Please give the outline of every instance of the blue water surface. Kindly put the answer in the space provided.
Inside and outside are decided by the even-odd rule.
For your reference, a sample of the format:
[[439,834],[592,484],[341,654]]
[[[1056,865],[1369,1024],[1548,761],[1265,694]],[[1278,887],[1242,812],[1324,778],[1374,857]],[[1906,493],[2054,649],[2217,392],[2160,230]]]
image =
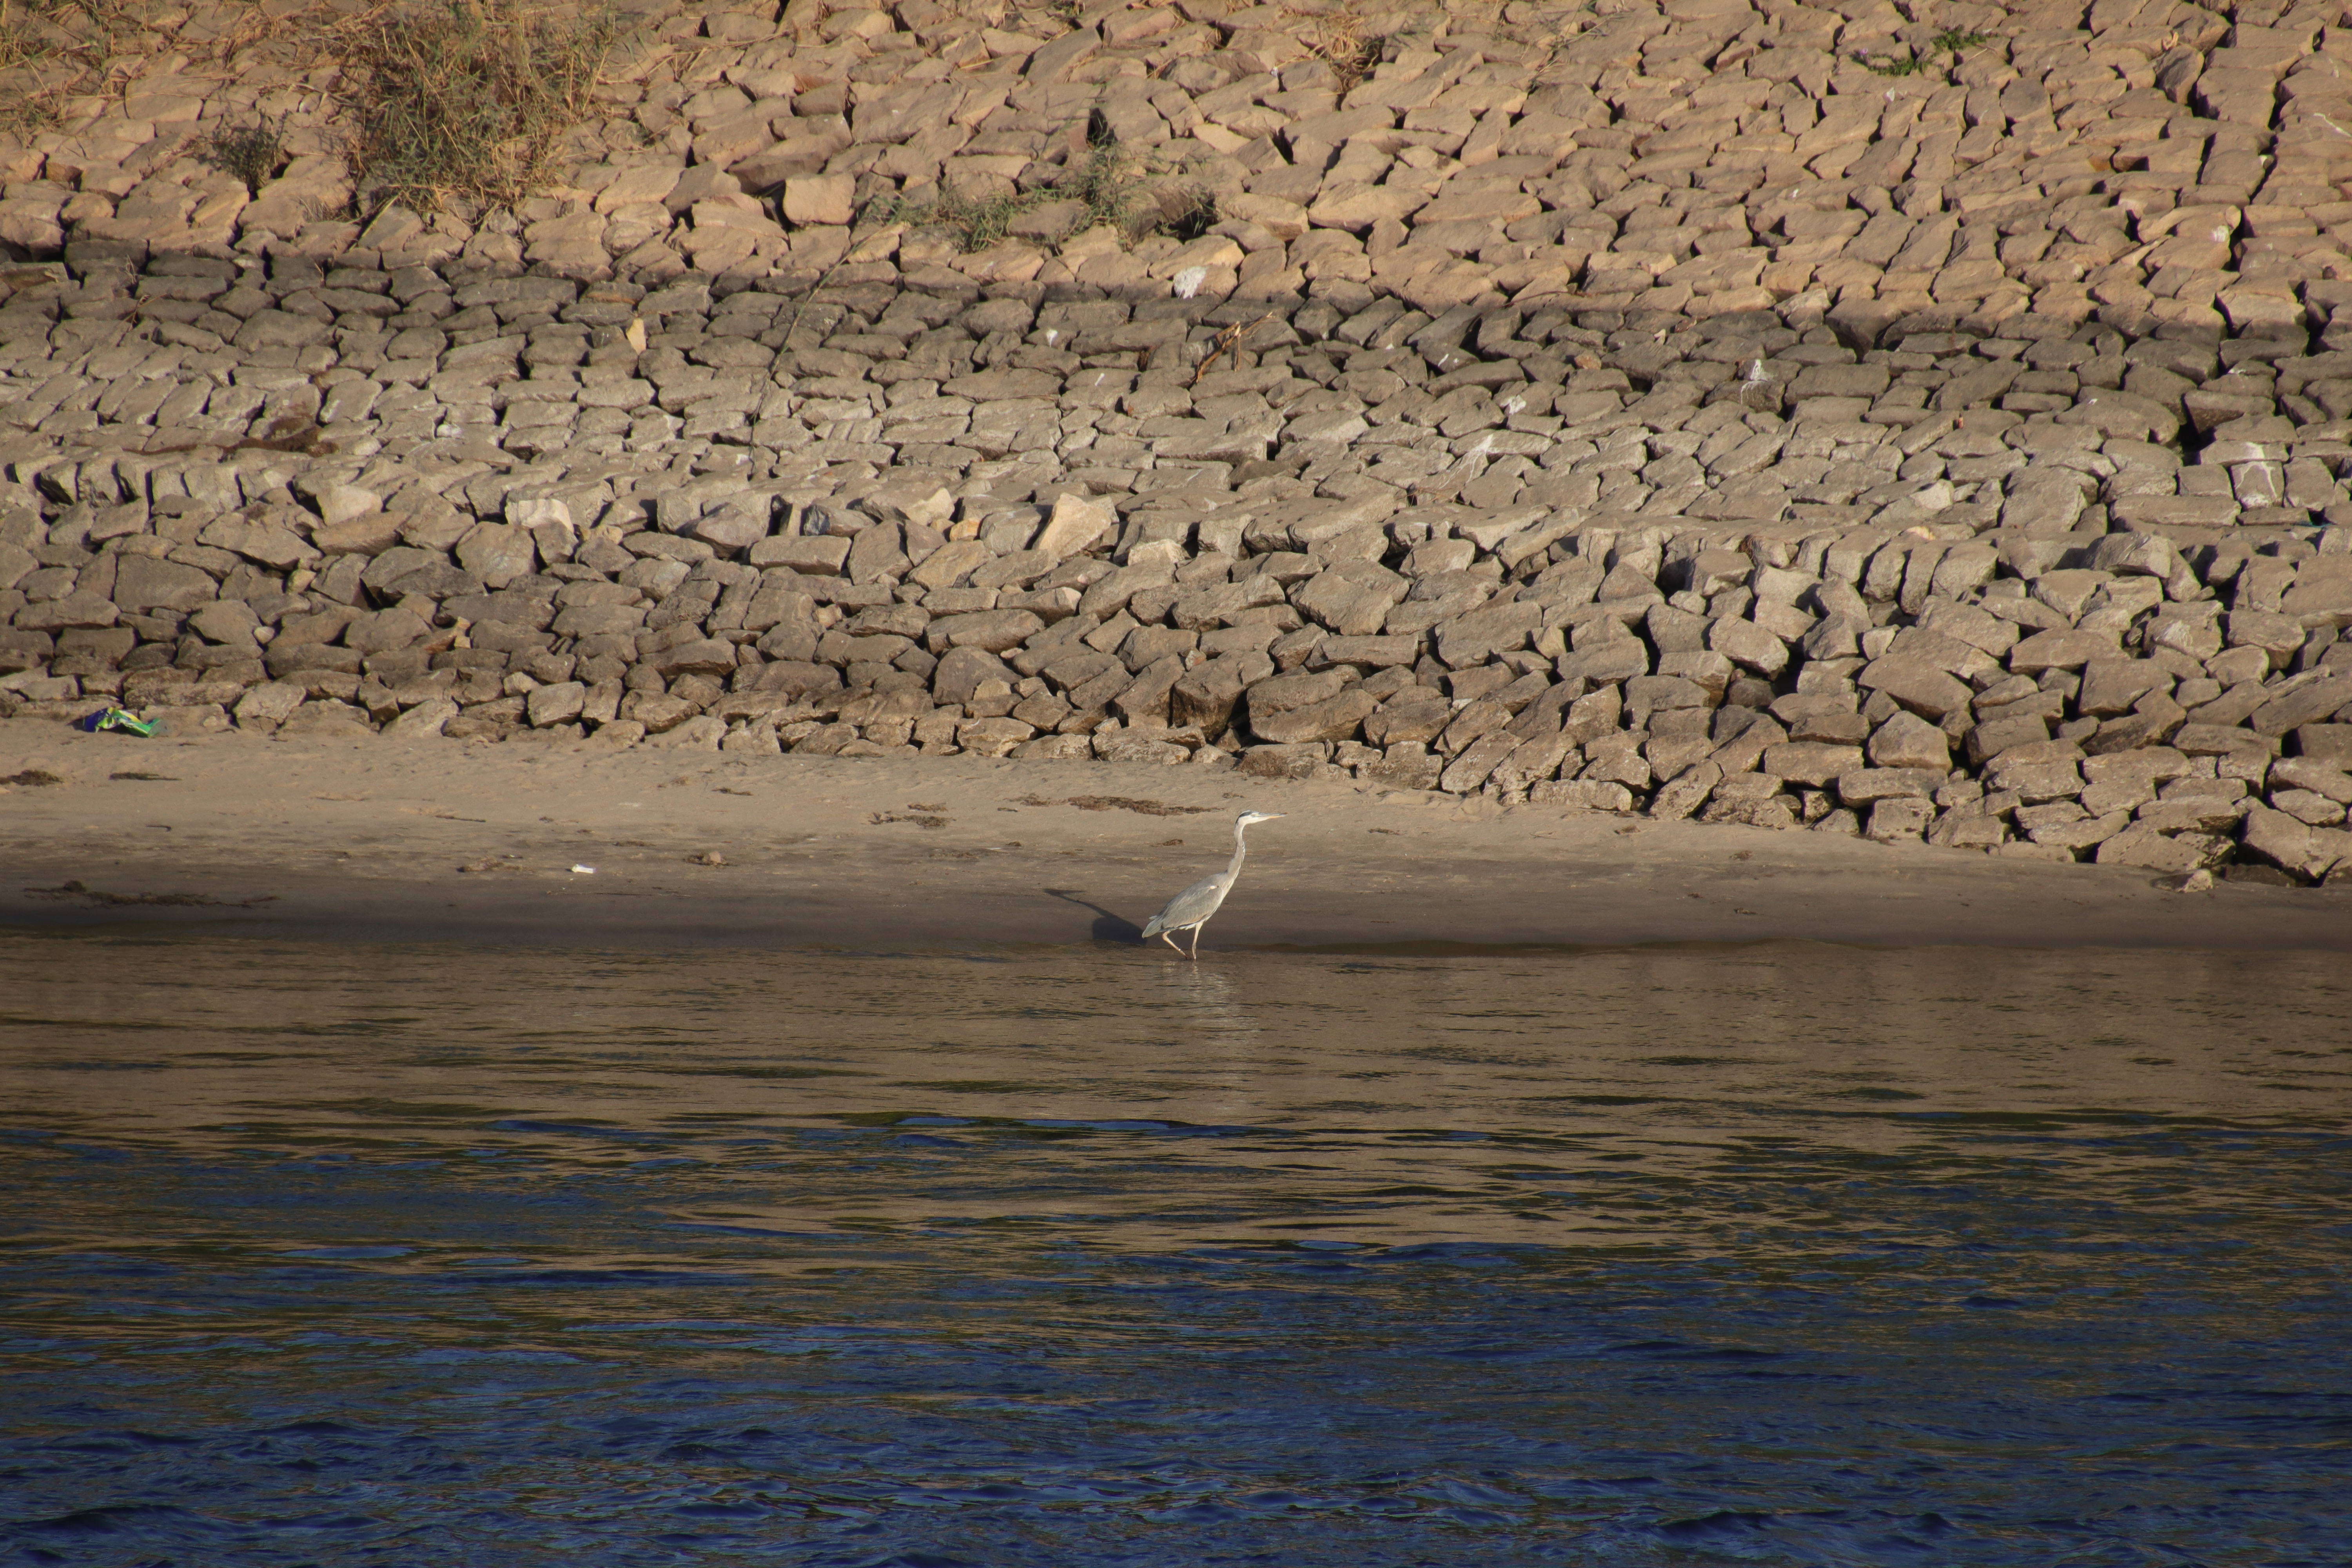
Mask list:
[[2352,1383],[2345,1351],[2352,1215],[2352,987],[2323,956],[1879,952],[1801,946],[1477,956],[1226,954],[1194,967],[1117,949],[764,956],[373,947],[127,931],[0,935],[0,1165],[10,1190],[0,1263],[0,1563],[90,1564],[2181,1564],[2352,1563]]

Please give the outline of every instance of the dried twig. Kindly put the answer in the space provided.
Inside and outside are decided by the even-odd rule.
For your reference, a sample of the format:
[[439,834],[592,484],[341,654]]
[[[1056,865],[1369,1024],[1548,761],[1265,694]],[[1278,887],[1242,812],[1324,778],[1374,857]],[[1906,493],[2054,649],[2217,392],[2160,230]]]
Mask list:
[[786,330],[785,337],[787,344],[802,324],[809,306],[830,282],[836,272],[850,262],[862,247],[887,230],[898,219],[887,218],[860,232],[854,223],[847,245],[840,257],[825,268],[796,304],[793,318]]
[[1273,320],[1276,312],[1270,311],[1255,321],[1245,324],[1236,324],[1220,332],[1196,369],[1189,385],[1196,386],[1218,357],[1234,353],[1241,342],[1259,327]]

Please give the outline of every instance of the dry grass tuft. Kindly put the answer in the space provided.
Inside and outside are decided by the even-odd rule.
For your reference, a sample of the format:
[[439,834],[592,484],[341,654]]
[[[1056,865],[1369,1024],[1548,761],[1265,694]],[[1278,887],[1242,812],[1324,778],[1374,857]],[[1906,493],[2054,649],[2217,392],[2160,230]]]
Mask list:
[[1045,193],[1019,194],[977,198],[959,187],[946,187],[929,204],[911,204],[900,198],[883,217],[884,222],[904,223],[912,227],[944,230],[952,235],[959,248],[966,252],[984,251],[1005,238],[1012,220],[1035,205]]
[[278,67],[304,74],[331,60],[341,42],[362,19],[353,9],[382,9],[390,0],[226,0],[195,28],[187,8],[170,0],[0,0],[0,129],[18,129],[57,122],[73,98],[117,96],[160,54],[180,56],[191,79],[219,79],[232,73],[218,68],[247,48],[262,45]]
[[[1080,227],[1108,226],[1130,242],[1167,226],[1172,216],[1189,215],[1197,208],[1186,205],[1179,215],[1161,199],[1146,201],[1142,177],[1097,110],[1089,117],[1086,154],[1073,160],[1064,176],[1052,185],[992,197],[977,197],[957,188],[943,189],[933,201],[919,205],[898,200],[881,219],[949,232],[967,253],[988,249],[1006,237],[1012,221],[1022,213],[1053,201],[1077,200],[1087,209]],[[1216,222],[1213,197],[1209,201],[1208,225]]]
[[53,122],[60,101],[72,93],[87,89],[95,72],[123,46],[123,17],[118,9],[97,5],[87,8],[65,0],[0,0],[0,127],[16,128]]
[[1366,77],[1381,60],[1381,39],[1367,35],[1365,18],[1349,5],[1324,14],[1298,16],[1300,39],[1311,52],[1325,61],[1335,74],[1337,93],[1342,98]]
[[589,113],[589,96],[618,33],[613,20],[598,13],[573,17],[506,0],[448,0],[447,5],[398,9],[362,20],[353,30],[347,73],[355,83],[350,151],[362,205],[372,210],[394,202],[429,211],[458,197],[509,202],[521,197],[544,173],[566,132]]
[[255,195],[286,164],[287,155],[280,125],[266,119],[250,125],[216,128],[196,154],[202,162],[239,180]]
[[35,26],[37,17],[17,8],[11,0],[0,0],[0,70],[47,58],[56,52],[57,45],[46,35],[47,29]]
[[1222,216],[1213,192],[1202,185],[1192,184],[1166,188],[1159,194],[1160,226],[1178,240],[1187,242],[1201,238],[1219,223]]
[[1139,205],[1136,177],[1126,151],[1115,137],[1107,133],[1099,140],[1094,139],[1090,121],[1089,151],[1085,158],[1054,190],[1055,196],[1081,200],[1087,208],[1087,226],[1108,226],[1135,238]]

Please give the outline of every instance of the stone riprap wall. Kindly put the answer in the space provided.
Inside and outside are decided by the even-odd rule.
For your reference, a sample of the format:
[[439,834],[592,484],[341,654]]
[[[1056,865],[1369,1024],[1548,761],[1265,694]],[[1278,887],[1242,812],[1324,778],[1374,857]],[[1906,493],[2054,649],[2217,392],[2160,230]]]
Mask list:
[[[202,235],[73,204],[27,241],[0,313],[0,710],[67,720],[112,701],[196,726],[864,753],[903,748],[1353,775],[1421,788],[2187,870],[2226,860],[2315,880],[2352,854],[2352,359],[2324,132],[2341,14],[2108,7],[2048,9],[1623,9],[1545,45],[1426,23],[1354,85],[1259,12],[1099,7],[1055,35],[955,34],[920,7],[819,17],[816,45],[730,13],[680,17],[628,123],[670,147],[597,165],[665,195],[457,218],[261,222],[302,205],[273,186]],[[1048,230],[1076,215],[1024,205],[1028,234],[972,254],[860,207],[970,172],[1042,190],[1085,153],[1092,123],[1210,186],[1224,216],[1197,239]],[[1850,58],[1901,47],[1931,66],[1890,77]],[[761,150],[713,133],[764,111]],[[1981,26],[2002,37],[1939,51],[1936,37]],[[42,153],[51,183],[89,151]]]

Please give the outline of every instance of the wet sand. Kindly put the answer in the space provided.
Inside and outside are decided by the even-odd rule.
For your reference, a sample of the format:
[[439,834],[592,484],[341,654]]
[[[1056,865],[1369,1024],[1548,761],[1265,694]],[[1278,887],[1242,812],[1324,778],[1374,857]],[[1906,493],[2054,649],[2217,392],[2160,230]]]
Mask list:
[[134,921],[227,922],[370,936],[859,947],[1129,940],[1171,893],[1226,863],[1233,815],[1246,807],[1289,814],[1252,832],[1249,867],[1202,950],[1814,941],[1886,945],[2352,950],[2352,896],[2232,883],[2189,894],[2147,870],[2009,860],[1971,851],[1468,801],[1337,783],[1274,783],[1187,767],[944,759],[765,757],[688,751],[601,751],[575,743],[269,740],[235,732],[147,741],[0,721],[0,779],[40,772],[61,781],[0,787],[0,922],[24,926]]

